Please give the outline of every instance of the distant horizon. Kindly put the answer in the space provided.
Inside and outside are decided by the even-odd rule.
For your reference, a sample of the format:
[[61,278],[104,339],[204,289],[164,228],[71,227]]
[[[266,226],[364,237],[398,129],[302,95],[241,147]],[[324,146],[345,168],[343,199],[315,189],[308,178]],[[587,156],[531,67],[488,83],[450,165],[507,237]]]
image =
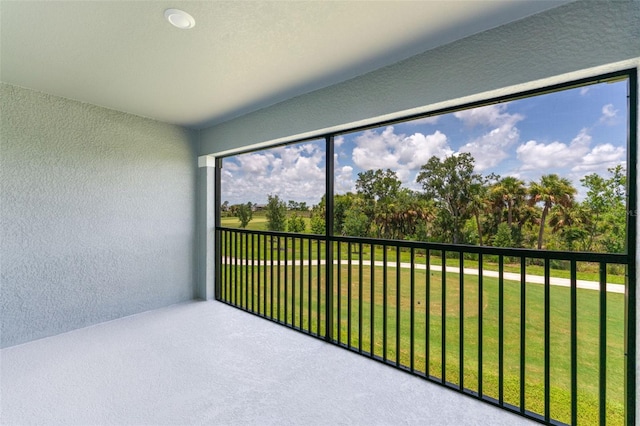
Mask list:
[[[607,169],[619,165],[626,168],[627,150],[627,100],[628,80],[611,83],[601,83],[402,123],[335,136],[335,194],[354,192],[358,173],[373,169],[392,169],[406,188],[421,190],[414,177],[431,156],[442,158],[468,151],[475,159],[475,171],[486,176],[494,172],[502,177],[513,176],[523,180],[527,186],[546,174],[555,173],[570,180],[578,191],[577,199],[581,200],[586,193],[579,180],[586,175],[596,173],[604,177],[608,176]],[[228,201],[230,205],[249,202],[266,205],[268,194],[277,195],[284,201],[306,202],[309,206],[317,204],[325,192],[325,139],[314,140],[223,158],[221,202]]]

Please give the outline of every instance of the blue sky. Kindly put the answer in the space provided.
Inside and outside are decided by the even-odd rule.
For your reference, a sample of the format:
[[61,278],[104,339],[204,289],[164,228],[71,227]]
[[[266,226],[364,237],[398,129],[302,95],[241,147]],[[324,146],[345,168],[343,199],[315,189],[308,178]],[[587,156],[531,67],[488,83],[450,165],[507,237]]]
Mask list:
[[[415,177],[421,165],[434,155],[443,158],[462,152],[470,152],[475,159],[476,171],[486,175],[493,172],[502,176],[515,176],[528,183],[547,173],[556,173],[571,180],[579,191],[579,198],[584,196],[579,179],[590,173],[607,174],[607,168],[626,163],[627,149],[627,81],[604,83],[493,105],[337,136],[335,140],[335,185],[337,194],[354,190],[358,173],[368,169],[389,168],[395,171],[406,187],[419,189]],[[285,200],[305,201],[311,205],[317,203],[324,192],[325,151],[323,139],[245,154],[224,159],[222,174],[222,201],[227,200],[232,204],[243,202],[266,203],[267,194],[277,194]]]

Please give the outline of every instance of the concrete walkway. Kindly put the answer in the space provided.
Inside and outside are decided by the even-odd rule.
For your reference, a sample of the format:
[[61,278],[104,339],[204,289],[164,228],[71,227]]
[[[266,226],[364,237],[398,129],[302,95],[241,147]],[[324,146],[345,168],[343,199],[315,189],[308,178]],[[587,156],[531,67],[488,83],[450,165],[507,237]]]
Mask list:
[[0,424],[5,425],[278,425],[312,426],[317,425],[529,425],[531,421],[337,347],[217,302],[189,302],[104,323],[1,350],[1,397]]
[[[600,290],[600,282],[583,280],[577,280],[576,283],[577,288],[591,290]],[[550,285],[556,286],[571,287],[571,282],[569,278],[550,277]],[[625,294],[625,285],[620,284],[606,283],[606,292]],[[290,266],[318,266],[318,260],[311,260],[293,261],[289,260],[286,264]],[[520,273],[503,272],[505,281],[511,284],[515,283],[520,284]],[[244,259],[237,259],[226,256],[223,260],[224,264],[252,265],[252,262]],[[526,283],[537,284],[545,284],[544,276],[525,274]],[[499,271],[487,270],[483,270],[483,277],[499,278]],[[467,275],[479,276],[479,270],[471,268],[464,268],[463,273]],[[446,273],[459,273],[460,269],[458,267],[446,266]],[[265,265],[270,266],[272,261],[253,261],[255,266]],[[430,265],[430,270],[436,272],[442,272],[442,266],[438,265]],[[415,263],[415,270],[426,270],[426,265],[422,263]],[[400,267],[404,269],[411,269],[411,263],[405,262],[401,262]],[[398,264],[394,261],[387,261],[387,268],[396,268]],[[272,262],[274,266],[284,266],[285,262],[281,258],[280,262],[276,261]],[[384,267],[384,261],[374,261],[375,267]],[[371,266],[371,261],[367,260],[363,260],[361,265],[366,266]],[[361,262],[355,259],[351,265],[358,266]],[[347,266],[347,260],[342,260],[340,265]],[[320,260],[320,265],[326,265],[326,260]],[[339,265],[338,260],[334,260],[334,265]]]

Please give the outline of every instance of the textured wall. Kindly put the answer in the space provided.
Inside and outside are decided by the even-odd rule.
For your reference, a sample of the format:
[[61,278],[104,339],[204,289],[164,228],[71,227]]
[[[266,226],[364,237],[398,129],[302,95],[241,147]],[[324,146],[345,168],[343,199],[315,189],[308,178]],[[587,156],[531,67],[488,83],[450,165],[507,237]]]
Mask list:
[[0,162],[1,343],[3,347],[190,299],[194,293],[194,255],[196,158],[192,133],[178,127],[8,85],[0,84],[1,133]]
[[[488,97],[486,92],[494,91],[491,96],[533,88],[562,80],[532,82],[568,73],[563,79],[583,77],[578,71],[635,58],[637,65],[640,54],[640,2],[595,2],[577,1],[519,21],[478,34],[340,84],[289,100],[203,131],[201,154],[213,154],[270,141],[285,141],[304,136],[315,136],[321,131],[343,129],[355,123],[364,124],[376,117],[391,117],[402,111],[423,111]],[[611,71],[603,68],[597,72]]]

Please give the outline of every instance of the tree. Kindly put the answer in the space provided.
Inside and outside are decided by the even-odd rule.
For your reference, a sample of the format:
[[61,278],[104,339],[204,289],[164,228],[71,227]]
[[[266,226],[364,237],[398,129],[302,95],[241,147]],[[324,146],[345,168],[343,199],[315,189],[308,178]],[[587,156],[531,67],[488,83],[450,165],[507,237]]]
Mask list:
[[491,189],[492,194],[495,199],[501,200],[503,204],[507,209],[507,223],[509,227],[513,227],[513,212],[516,206],[523,201],[527,193],[525,185],[523,181],[514,177],[505,177],[497,182]]
[[434,156],[429,159],[427,163],[422,166],[416,180],[423,188],[426,197],[435,201],[440,209],[438,218],[445,233],[450,232],[453,244],[462,243],[462,230],[466,221],[471,216],[470,203],[473,196],[473,186],[482,182],[482,176],[474,173],[474,160],[470,153],[460,153],[460,154],[448,157],[441,161],[438,157]]
[[544,229],[548,212],[554,205],[569,206],[573,203],[573,198],[577,191],[568,179],[559,177],[556,173],[542,176],[539,182],[531,182],[529,189],[529,202],[532,206],[542,202],[543,209],[540,224],[537,247],[540,251],[542,247],[544,233]]
[[290,211],[295,211],[299,209],[299,205],[296,201],[292,200],[289,200],[287,204],[287,209]]
[[324,215],[320,214],[315,213],[317,212],[313,212],[312,211],[310,227],[311,225],[311,233],[320,235],[324,235],[325,233],[325,220]]
[[[397,177],[395,172],[389,169],[385,170],[378,169],[376,170],[369,170],[358,174],[358,178],[356,182],[356,187],[358,194],[363,198],[362,212],[367,216],[369,229],[375,223],[377,224],[376,231],[379,238],[388,232],[387,224],[385,220],[389,212],[389,205],[397,196],[401,186],[401,182]],[[381,218],[382,215],[385,219]]]
[[272,195],[268,194],[268,202],[266,208],[267,226],[269,231],[286,231],[286,204],[280,199],[278,195]]
[[296,233],[301,233],[305,231],[306,227],[306,223],[303,217],[297,214],[298,213],[294,213],[287,219],[287,227],[289,232]]
[[358,206],[354,204],[350,209],[346,211],[343,222],[342,233],[348,236],[367,237],[369,232],[368,223],[368,218]]
[[[343,230],[343,226],[347,212],[350,210],[356,197],[354,193],[347,193],[345,194],[339,194],[334,196],[334,204],[333,231],[335,235],[341,234]],[[365,222],[367,220],[365,216]]]
[[483,229],[480,216],[487,210],[489,202],[488,203],[487,196],[488,190],[486,186],[479,182],[471,185],[470,190],[469,211],[474,216],[478,235],[479,245],[483,246]]
[[240,227],[245,228],[252,219],[252,214],[253,214],[251,202],[244,204],[240,204],[236,210],[236,214],[240,222]]
[[434,215],[428,202],[420,197],[419,194],[406,188],[401,188],[394,199],[381,206],[381,214],[376,215],[376,222],[379,228],[383,230],[383,233],[386,238],[403,239],[408,235],[416,235],[419,224],[432,219]]
[[326,231],[325,218],[326,211],[325,204],[325,195],[323,195],[319,203],[313,206],[311,210],[311,219],[310,223],[311,229],[311,233],[320,235],[324,235]]
[[511,227],[507,224],[503,222],[498,227],[497,233],[495,235],[492,240],[493,246],[500,247],[513,247],[514,243],[512,237],[512,231]]
[[559,204],[553,207],[550,213],[550,217],[549,224],[552,228],[552,233],[560,233],[566,249],[571,251],[576,250],[589,250],[590,238],[589,228],[591,228],[591,220],[592,216],[591,212],[580,203],[575,203],[572,205],[567,206]]
[[393,196],[397,193],[401,186],[401,182],[397,177],[397,173],[389,169],[383,171],[381,168],[376,170],[368,170],[364,172],[358,173],[358,178],[356,182],[356,190],[367,199],[379,200]]
[[626,169],[619,165],[608,169],[611,176],[606,179],[595,173],[584,177],[581,182],[587,190],[587,194],[584,203],[592,213],[592,219],[587,228],[589,232],[589,242],[588,249],[591,250],[593,244],[598,244],[605,250],[609,252],[622,252],[625,246],[626,224]]

